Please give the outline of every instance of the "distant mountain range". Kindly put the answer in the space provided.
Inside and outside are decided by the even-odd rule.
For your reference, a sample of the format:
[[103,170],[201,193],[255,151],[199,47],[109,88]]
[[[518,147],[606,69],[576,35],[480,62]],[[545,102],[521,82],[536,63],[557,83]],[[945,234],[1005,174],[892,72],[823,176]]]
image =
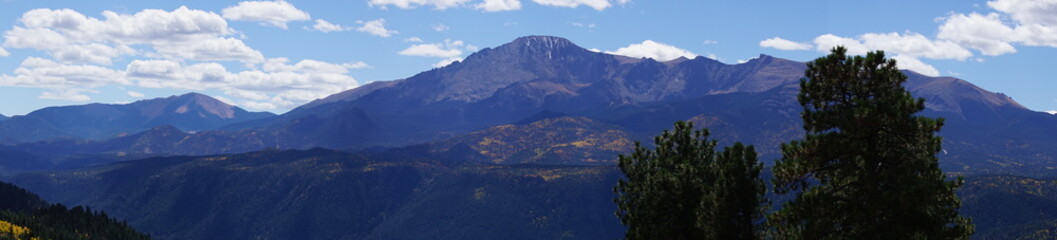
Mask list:
[[[558,37],[532,36],[474,53],[462,61],[400,80],[376,82],[309,103],[282,115],[252,114],[197,94],[143,101],[127,105],[90,105],[44,110],[0,122],[0,134],[22,142],[0,146],[0,175],[23,173],[5,178],[60,203],[97,206],[162,239],[287,239],[610,239],[619,238],[623,228],[613,213],[612,186],[620,175],[615,155],[629,152],[635,140],[650,145],[651,138],[681,119],[709,129],[722,146],[738,141],[756,145],[764,163],[780,158],[779,144],[803,137],[797,93],[806,64],[764,55],[741,64],[730,65],[702,57],[661,62],[592,52]],[[981,219],[977,228],[988,238],[1018,238],[1050,229],[1057,213],[1047,208],[1028,218],[989,210],[996,205],[1019,213],[1056,200],[1045,192],[1057,185],[1031,177],[1057,177],[1057,116],[1028,110],[1007,96],[985,90],[955,77],[930,77],[907,71],[906,89],[927,100],[924,115],[946,118],[941,166],[949,173],[970,176],[967,186],[961,190],[965,213]],[[1016,174],[1030,177],[1001,178],[992,174]]]
[[92,104],[75,106],[51,107],[37,110],[23,116],[15,116],[0,122],[0,141],[11,143],[24,143],[61,138],[84,139],[103,139],[140,132],[161,125],[170,125],[185,131],[197,131],[214,129],[234,123],[270,117],[275,114],[263,112],[249,112],[237,107],[229,105],[206,95],[195,93],[189,93],[184,95],[138,101],[130,104]]
[[[563,38],[531,35],[494,48],[486,48],[448,66],[420,73],[406,79],[376,82],[311,102],[277,117],[262,113],[249,113],[198,94],[142,101],[127,105],[91,105],[44,109],[0,123],[0,135],[26,142],[62,136],[90,138],[110,144],[108,148],[86,147],[93,154],[193,155],[247,152],[266,148],[303,149],[318,147],[350,151],[373,150],[428,144],[444,146],[468,134],[527,119],[546,112],[583,119],[610,127],[586,129],[619,129],[628,139],[646,142],[675,121],[688,120],[708,128],[723,145],[738,141],[756,145],[764,161],[777,159],[779,145],[802,135],[796,93],[806,64],[763,55],[742,64],[730,65],[704,57],[659,62],[648,58],[639,59],[588,51]],[[1057,116],[1031,111],[1003,94],[987,91],[958,78],[929,77],[908,71],[907,90],[928,100],[925,115],[946,118],[943,169],[959,173],[1012,173],[1039,176],[1054,174],[1057,170],[1046,168],[1057,163],[1057,126]],[[526,142],[503,150],[494,149],[473,161],[523,163],[497,152],[517,152],[539,143]],[[574,154],[553,163],[578,164],[593,162],[613,162],[598,155]],[[42,144],[29,144],[39,151],[66,154],[70,151],[44,149]],[[170,125],[186,133],[177,133],[160,125]],[[103,140],[107,137],[127,134],[120,140]],[[460,149],[483,151],[480,146]],[[59,160],[43,156],[53,164]]]

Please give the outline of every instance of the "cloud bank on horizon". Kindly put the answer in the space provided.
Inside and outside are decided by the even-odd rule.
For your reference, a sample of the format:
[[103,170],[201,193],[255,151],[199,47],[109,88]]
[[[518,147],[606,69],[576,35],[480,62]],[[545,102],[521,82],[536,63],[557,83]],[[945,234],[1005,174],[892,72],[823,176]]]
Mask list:
[[[253,110],[284,111],[316,99],[360,86],[362,82],[353,77],[356,70],[375,68],[361,59],[331,62],[316,59],[269,55],[245,42],[253,32],[234,28],[231,22],[246,22],[276,31],[302,31],[320,34],[355,34],[404,46],[392,55],[436,61],[432,66],[439,68],[463,59],[479,47],[454,34],[451,26],[441,23],[422,23],[425,28],[446,37],[428,41],[411,31],[392,25],[386,18],[365,16],[358,20],[343,22],[326,20],[283,0],[269,1],[244,1],[230,4],[216,12],[184,6],[171,10],[147,9],[125,13],[106,11],[94,16],[66,8],[56,9],[42,8],[26,11],[9,30],[4,31],[0,49],[0,57],[12,57],[11,50],[29,50],[36,54],[24,57],[13,71],[0,74],[0,85],[44,89],[38,98],[87,103],[104,87],[139,88],[123,90],[122,95],[140,98],[147,96],[142,89],[178,89],[192,91],[209,90],[223,93],[218,99]],[[884,50],[904,68],[928,75],[939,75],[940,71],[926,62],[931,60],[984,61],[983,57],[1017,53],[1017,46],[1057,47],[1057,0],[993,0],[986,3],[988,12],[954,13],[937,18],[937,32],[931,36],[909,31],[881,33],[869,32],[854,36],[840,36],[823,32],[810,40],[794,40],[776,36],[760,40],[759,47],[790,51],[815,51],[824,53],[838,44],[847,47],[852,55],[878,49]],[[429,11],[436,13],[459,10],[484,14],[501,14],[531,7],[556,11],[579,9],[590,13],[635,6],[627,0],[364,0],[365,7],[377,11]],[[668,61],[682,57],[693,58],[700,54],[656,37],[643,36],[626,46],[591,50],[611,54]],[[588,21],[568,21],[566,25],[593,32],[599,25]],[[696,39],[703,45],[717,45],[718,41],[710,39]],[[702,51],[706,57],[723,61],[714,54]]]

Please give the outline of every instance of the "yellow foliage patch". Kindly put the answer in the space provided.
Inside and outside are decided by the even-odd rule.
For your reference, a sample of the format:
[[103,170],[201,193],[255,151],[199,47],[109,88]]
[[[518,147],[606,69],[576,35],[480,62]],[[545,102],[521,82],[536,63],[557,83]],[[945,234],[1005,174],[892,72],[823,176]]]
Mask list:
[[21,236],[26,235],[30,233],[30,229],[22,226],[16,225],[6,221],[0,220],[0,238],[7,236],[16,239],[22,239]]

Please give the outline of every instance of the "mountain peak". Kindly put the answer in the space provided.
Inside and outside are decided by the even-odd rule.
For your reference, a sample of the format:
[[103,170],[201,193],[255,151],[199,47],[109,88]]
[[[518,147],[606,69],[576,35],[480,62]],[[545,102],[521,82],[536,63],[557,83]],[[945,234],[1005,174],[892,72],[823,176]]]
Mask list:
[[230,119],[235,118],[235,107],[207,95],[194,92],[190,92],[179,96],[170,96],[169,98],[148,100],[149,101],[157,100],[170,103],[166,106],[176,106],[175,113],[182,114],[198,109],[212,115],[214,115],[222,119]]
[[520,50],[520,52],[537,53],[553,53],[568,49],[583,49],[578,46],[569,40],[564,38],[551,36],[527,36],[523,37],[520,37],[509,43],[500,46],[499,48],[514,49]]

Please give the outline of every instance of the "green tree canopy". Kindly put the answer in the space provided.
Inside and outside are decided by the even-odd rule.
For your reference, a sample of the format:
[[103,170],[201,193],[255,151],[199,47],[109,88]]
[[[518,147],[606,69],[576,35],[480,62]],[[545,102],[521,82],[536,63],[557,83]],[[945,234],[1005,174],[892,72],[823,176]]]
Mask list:
[[776,238],[783,239],[967,239],[974,229],[970,219],[958,215],[960,201],[954,192],[962,180],[948,181],[940,169],[935,154],[941,151],[941,138],[935,135],[943,125],[943,120],[916,115],[924,109],[924,99],[914,98],[902,86],[907,77],[898,70],[894,60],[886,59],[883,51],[871,52],[864,56],[846,57],[846,48],[838,47],[829,55],[808,63],[798,99],[803,108],[802,116],[807,139],[793,141],[782,146],[783,157],[774,167],[775,192],[780,194],[795,193],[795,198],[768,217]]
[[628,229],[625,239],[759,239],[757,227],[765,201],[763,197],[765,186],[759,176],[762,165],[757,162],[755,148],[738,143],[719,153],[715,152],[716,142],[708,139],[708,130],[693,131],[693,123],[677,122],[673,131],[665,131],[655,138],[655,149],[649,149],[636,142],[636,151],[629,156],[620,155],[619,165],[627,178],[619,181],[616,187],[618,209],[617,214]]

